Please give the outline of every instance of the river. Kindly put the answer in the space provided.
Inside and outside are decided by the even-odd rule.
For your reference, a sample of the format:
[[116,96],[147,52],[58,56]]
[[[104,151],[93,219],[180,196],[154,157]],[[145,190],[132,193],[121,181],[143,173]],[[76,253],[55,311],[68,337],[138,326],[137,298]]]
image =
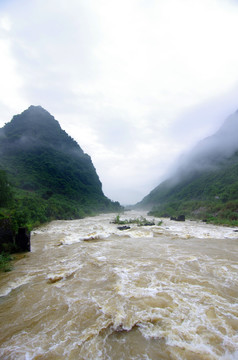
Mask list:
[[[18,256],[14,263],[13,271],[0,274],[0,358],[18,360],[53,360],[57,359],[112,360],[233,360],[238,359],[238,233],[232,228],[215,226],[193,221],[177,222],[164,219],[161,225],[139,227],[134,224],[130,229],[123,231],[118,230],[116,225],[111,223],[116,214],[105,214],[100,216],[70,221],[54,221],[32,232],[32,252]],[[121,218],[133,218],[146,214],[134,212],[122,214]]]

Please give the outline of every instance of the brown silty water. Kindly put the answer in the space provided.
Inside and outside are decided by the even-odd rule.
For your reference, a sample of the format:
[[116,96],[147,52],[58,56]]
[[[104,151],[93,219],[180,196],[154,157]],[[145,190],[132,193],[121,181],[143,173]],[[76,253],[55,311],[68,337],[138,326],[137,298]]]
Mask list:
[[[238,358],[238,234],[231,228],[220,227],[194,222],[179,223],[164,219],[161,226],[141,227],[133,224],[129,230],[121,231],[111,222],[116,214],[71,221],[56,221],[34,231],[32,237],[32,252],[18,258],[14,264],[14,270],[0,275],[0,359],[48,359],[122,360],[135,359],[233,360]],[[130,212],[123,217],[134,218],[145,214]]]

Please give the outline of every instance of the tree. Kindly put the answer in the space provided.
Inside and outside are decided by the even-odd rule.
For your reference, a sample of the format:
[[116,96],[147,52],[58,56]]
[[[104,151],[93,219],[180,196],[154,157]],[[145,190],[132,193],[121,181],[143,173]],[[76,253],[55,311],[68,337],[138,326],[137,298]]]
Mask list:
[[2,170],[0,170],[0,208],[2,207],[6,207],[10,205],[13,199],[13,195],[12,190],[7,178],[6,172]]

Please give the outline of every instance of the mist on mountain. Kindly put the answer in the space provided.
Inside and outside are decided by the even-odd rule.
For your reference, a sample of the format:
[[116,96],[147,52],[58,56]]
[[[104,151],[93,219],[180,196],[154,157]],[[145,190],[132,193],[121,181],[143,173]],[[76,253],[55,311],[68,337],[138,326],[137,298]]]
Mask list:
[[113,202],[105,196],[102,190],[102,185],[92,161],[89,155],[84,153],[82,149],[61,127],[58,121],[47,111],[40,106],[30,106],[27,110],[16,116],[0,130],[0,169],[5,171],[10,183],[14,190],[15,196],[15,205],[23,223],[28,221],[32,223],[36,221],[43,222],[53,219],[68,218],[77,218],[97,212],[117,211],[121,208],[118,202]]
[[166,180],[161,183],[154,189],[139,203],[135,206],[149,209],[153,208],[152,214],[163,215],[177,215],[180,211],[190,216],[199,215],[200,217],[224,220],[238,221],[238,112],[235,113],[229,117],[215,134],[202,140],[188,153],[180,157]]

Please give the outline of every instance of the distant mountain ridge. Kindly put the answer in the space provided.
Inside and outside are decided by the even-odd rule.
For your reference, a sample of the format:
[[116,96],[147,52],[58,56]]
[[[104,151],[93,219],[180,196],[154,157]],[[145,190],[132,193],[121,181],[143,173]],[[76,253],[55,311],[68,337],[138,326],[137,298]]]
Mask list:
[[[81,217],[95,211],[108,211],[120,209],[119,203],[110,201],[103,193],[102,185],[97,174],[90,157],[84,153],[80,146],[65,131],[61,129],[59,122],[47,111],[40,106],[30,106],[27,110],[16,116],[0,130],[0,169],[5,170],[12,185],[14,187],[18,203],[27,204],[27,198],[29,203],[38,202],[42,210],[42,216],[40,216],[40,222],[53,218],[74,218]],[[26,205],[24,205],[25,212]]]
[[[206,138],[198,143],[191,152],[180,159],[179,164],[170,177],[160,184],[145,197],[137,206],[147,208],[154,208],[154,212],[166,215],[175,215],[182,211],[188,214],[196,213],[202,216],[208,215],[205,210],[210,209],[210,217],[221,214],[221,210],[227,202],[233,202],[232,213],[233,220],[238,220],[238,203],[235,204],[238,199],[238,111],[228,118],[217,132],[213,135]],[[199,208],[205,208],[199,212]],[[212,207],[217,209],[213,212]]]
[[213,168],[222,161],[224,161],[233,155],[238,149],[238,111],[227,118],[225,122],[215,134],[206,138],[202,140],[198,143],[187,157],[186,161],[190,166],[194,166],[197,170],[207,168],[205,169]]

